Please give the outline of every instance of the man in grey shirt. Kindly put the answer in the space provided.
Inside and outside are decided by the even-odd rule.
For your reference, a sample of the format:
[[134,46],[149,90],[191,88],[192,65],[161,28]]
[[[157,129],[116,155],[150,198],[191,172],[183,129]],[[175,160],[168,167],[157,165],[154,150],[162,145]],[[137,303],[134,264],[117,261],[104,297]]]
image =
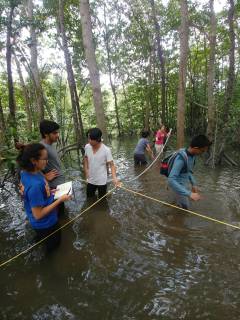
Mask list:
[[61,168],[61,162],[58,154],[53,144],[58,141],[59,135],[59,126],[56,122],[48,120],[42,120],[40,123],[40,131],[42,138],[41,142],[47,150],[48,154],[48,162],[46,167],[43,172],[44,173],[47,180],[51,189],[55,189],[58,185],[64,183],[65,179]]
[[[48,182],[51,189],[56,189],[57,185],[64,183],[65,179],[61,169],[61,162],[58,154],[53,144],[58,141],[59,135],[59,130],[60,126],[56,122],[48,120],[42,120],[40,123],[40,131],[42,138],[40,142],[46,149],[48,153],[48,162],[43,172],[45,177]],[[63,215],[65,211],[64,203],[61,203],[58,208],[59,215]]]

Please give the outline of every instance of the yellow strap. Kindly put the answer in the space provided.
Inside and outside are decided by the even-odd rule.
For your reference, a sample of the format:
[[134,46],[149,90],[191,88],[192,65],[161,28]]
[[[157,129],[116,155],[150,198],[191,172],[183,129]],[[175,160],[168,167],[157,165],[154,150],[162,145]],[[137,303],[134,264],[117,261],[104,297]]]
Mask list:
[[1,263],[0,266],[0,268],[14,260],[28,252],[43,242],[54,234],[60,230],[64,228],[76,220],[87,211],[97,204],[99,202],[104,198],[106,197],[116,189],[116,187],[107,192],[103,197],[102,197],[95,202],[76,216],[57,229],[47,236],[34,244],[18,254],[14,256],[6,261]]
[[140,196],[154,201],[170,207],[175,208],[182,211],[186,212],[199,217],[212,221],[216,223],[222,224],[236,229],[240,229],[240,227],[223,221],[207,216],[193,211],[192,210],[184,209],[175,205],[173,205],[164,201],[160,200],[154,198],[141,193],[135,191],[127,188],[122,185],[123,186],[119,186],[124,190]]
[[[202,218],[208,220],[231,227],[236,229],[240,229],[240,227],[211,217],[195,212],[191,210],[181,208],[177,206],[171,204],[164,201],[160,200],[154,198],[138,192],[127,188],[122,185],[118,187],[124,190],[134,194],[154,201],[162,204],[191,214]],[[117,188],[115,187],[112,189],[102,197],[75,217],[70,220],[62,226],[47,236],[31,246],[23,251],[4,262],[0,264],[0,268],[33,249],[35,247],[43,242],[52,235],[64,228],[76,220],[82,215],[111,193]],[[86,183],[87,183],[87,181],[83,179],[77,179]],[[145,173],[146,171],[142,172]]]

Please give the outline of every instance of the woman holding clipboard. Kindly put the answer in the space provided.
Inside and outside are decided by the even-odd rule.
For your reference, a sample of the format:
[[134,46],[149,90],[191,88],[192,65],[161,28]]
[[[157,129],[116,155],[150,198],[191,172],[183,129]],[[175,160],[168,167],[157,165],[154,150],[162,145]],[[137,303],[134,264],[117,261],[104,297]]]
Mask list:
[[[56,200],[54,202],[54,194],[50,192],[49,186],[42,172],[46,165],[48,160],[48,154],[46,149],[41,143],[34,143],[22,147],[21,151],[17,159],[18,164],[22,170],[20,174],[21,180],[21,184],[23,185],[24,205],[26,214],[32,227],[35,231],[37,235],[37,241],[39,241],[58,229],[58,220],[57,207],[62,203],[71,199],[71,195],[64,194]],[[61,236],[60,229],[45,241],[47,252],[51,251],[60,244]]]

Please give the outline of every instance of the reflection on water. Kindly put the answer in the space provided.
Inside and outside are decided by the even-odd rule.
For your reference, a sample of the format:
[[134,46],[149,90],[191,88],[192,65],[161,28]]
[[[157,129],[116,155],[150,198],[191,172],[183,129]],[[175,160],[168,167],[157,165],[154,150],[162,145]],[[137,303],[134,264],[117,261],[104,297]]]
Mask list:
[[[60,248],[51,256],[45,257],[41,247],[37,248],[11,263],[0,271],[1,302],[0,319],[127,319],[239,319],[239,283],[240,259],[238,253],[240,234],[238,230],[201,219],[122,190],[116,190],[107,200],[96,205],[84,214],[62,232],[63,239]],[[238,169],[229,168],[213,169],[205,168],[199,160],[195,172],[204,200],[192,205],[193,210],[227,222],[239,225],[239,181],[240,175]],[[21,202],[12,188],[11,195],[0,194],[0,238],[1,262],[26,248],[34,242],[34,235],[26,221]],[[160,177],[157,164],[140,178],[131,182],[126,186],[158,199],[172,203],[171,193],[167,190],[164,177]],[[132,154],[136,140],[128,140],[122,143],[115,141],[112,148],[121,179],[130,180],[140,173],[143,168],[134,168]],[[69,217],[75,217],[82,208],[88,207],[90,203],[86,201],[84,184],[79,181],[80,172],[68,169],[67,175],[74,180],[75,200],[68,204]]]

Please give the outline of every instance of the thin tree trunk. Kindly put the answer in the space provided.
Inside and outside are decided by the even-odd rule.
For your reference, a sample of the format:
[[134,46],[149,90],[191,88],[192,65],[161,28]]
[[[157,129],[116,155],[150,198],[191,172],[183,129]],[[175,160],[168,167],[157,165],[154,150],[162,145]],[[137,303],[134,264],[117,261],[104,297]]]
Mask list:
[[90,75],[90,79],[93,93],[93,98],[96,115],[97,125],[102,130],[105,141],[107,141],[107,134],[105,116],[104,112],[102,95],[100,83],[100,78],[99,71],[96,60],[94,44],[93,39],[91,17],[90,13],[89,0],[80,0],[80,10],[82,29],[83,41],[85,52],[85,54],[89,70]]
[[216,31],[217,25],[216,16],[214,10],[214,0],[210,0],[209,4],[211,12],[210,25],[209,46],[210,48],[208,66],[208,84],[207,88],[208,106],[208,118],[207,135],[211,142],[212,141],[214,137],[215,112],[214,99],[214,90],[215,68],[215,62],[216,40]]
[[149,121],[150,115],[151,97],[151,93],[152,77],[152,55],[150,55],[150,59],[148,68],[147,83],[147,97],[146,101],[145,118],[145,129],[149,131],[150,129],[150,125]]
[[105,27],[104,38],[107,54],[107,62],[109,75],[110,83],[114,99],[114,103],[116,116],[118,132],[118,135],[121,136],[121,126],[119,118],[118,104],[117,100],[116,87],[114,83],[113,84],[112,73],[112,69],[110,53],[109,39],[109,35],[106,18],[106,9],[104,4],[104,21]]
[[27,117],[27,124],[28,132],[32,132],[32,118],[30,104],[29,94],[26,86],[24,80],[22,73],[21,67],[18,59],[15,52],[14,53],[15,62],[16,64],[18,73],[23,93],[25,105]]
[[62,41],[62,49],[64,53],[65,60],[67,71],[68,82],[70,93],[72,106],[72,110],[74,126],[75,132],[76,140],[79,146],[83,145],[84,132],[80,110],[79,101],[74,75],[70,53],[68,48],[68,44],[65,30],[64,19],[64,0],[59,0],[59,21],[60,33]]
[[124,101],[124,105],[125,103],[127,107],[128,123],[129,124],[128,127],[129,131],[133,132],[132,131],[133,123],[133,117],[131,107],[128,102],[128,100],[125,87],[124,83],[124,79],[122,78],[121,80],[123,89]]
[[231,108],[232,104],[232,100],[234,84],[235,74],[234,70],[235,68],[235,43],[234,22],[234,15],[235,9],[234,0],[229,0],[230,6],[228,13],[229,33],[230,42],[229,57],[229,67],[227,84],[224,103],[223,118],[224,123],[223,127],[222,136],[222,142],[219,153],[219,163],[221,163],[221,158],[223,157],[224,153],[225,146],[227,138],[228,128],[228,121]]
[[38,120],[42,120],[44,117],[44,98],[41,84],[38,66],[38,61],[37,40],[36,33],[35,29],[33,15],[33,2],[32,0],[28,0],[27,7],[27,12],[30,25],[30,38],[31,40],[30,45],[30,49],[31,59],[30,66],[35,86],[36,92],[37,111],[38,115],[37,116]]
[[177,113],[177,147],[179,148],[184,145],[184,138],[185,116],[185,99],[186,77],[187,70],[188,48],[189,26],[188,15],[188,11],[187,0],[181,0],[181,15],[180,38],[180,54],[179,77],[179,82],[178,89],[177,104],[178,108]]
[[0,99],[0,145],[5,145],[7,143],[6,138],[6,126],[4,116],[1,100],[1,96]]
[[228,78],[226,91],[224,105],[224,121],[227,125],[227,122],[229,117],[229,113],[232,103],[232,97],[234,84],[235,74],[234,70],[235,68],[235,43],[234,22],[234,10],[235,12],[234,0],[229,0],[230,6],[228,14],[229,32],[230,43],[229,58],[229,65]]
[[149,131],[150,127],[149,121],[150,113],[150,85],[151,84],[147,83],[147,95],[146,104],[145,111],[144,124],[144,128]]
[[155,4],[154,0],[150,0],[152,11],[155,29],[156,38],[157,42],[157,50],[158,58],[160,63],[161,83],[161,112],[162,110],[161,118],[163,123],[165,123],[166,119],[166,78],[165,73],[166,75],[165,68],[165,61],[163,52],[163,48],[161,43],[160,28],[156,15]]
[[9,107],[10,116],[9,117],[9,124],[10,126],[13,130],[13,137],[15,142],[18,140],[17,135],[16,111],[16,105],[14,93],[14,88],[12,74],[12,46],[11,42],[12,34],[12,23],[14,11],[15,8],[14,5],[11,5],[7,23],[7,32],[6,53],[7,70],[8,84],[9,105]]

